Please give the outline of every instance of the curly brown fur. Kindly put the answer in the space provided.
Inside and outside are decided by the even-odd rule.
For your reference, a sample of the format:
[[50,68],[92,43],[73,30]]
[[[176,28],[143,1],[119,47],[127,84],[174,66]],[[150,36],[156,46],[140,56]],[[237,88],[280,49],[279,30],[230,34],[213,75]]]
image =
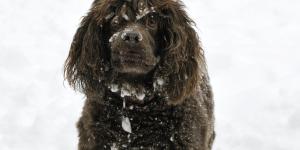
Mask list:
[[[193,23],[184,10],[181,1],[167,0],[95,0],[89,12],[83,19],[74,37],[65,66],[65,77],[74,89],[82,91],[87,97],[81,118],[78,123],[79,137],[79,150],[95,150],[116,148],[121,149],[164,149],[211,150],[214,138],[213,99],[202,48],[196,33],[192,27]],[[124,118],[128,118],[131,126],[131,131],[126,130],[122,125]],[[146,9],[146,13],[139,13],[141,7]],[[155,20],[148,18],[155,18],[151,14],[156,15]],[[147,27],[150,21],[150,28]]]

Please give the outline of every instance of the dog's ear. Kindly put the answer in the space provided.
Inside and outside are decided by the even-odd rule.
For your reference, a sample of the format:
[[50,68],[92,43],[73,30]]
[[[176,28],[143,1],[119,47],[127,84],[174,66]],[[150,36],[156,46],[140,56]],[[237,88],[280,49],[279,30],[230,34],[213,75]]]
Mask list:
[[180,103],[187,97],[192,94],[199,84],[201,74],[206,73],[206,67],[202,48],[196,32],[195,31],[192,26],[194,24],[192,20],[187,16],[186,12],[182,9],[182,5],[175,2],[165,3],[163,7],[160,12],[165,18],[162,24],[162,30],[161,32],[163,37],[161,45],[162,45],[162,58],[160,63],[155,73],[154,79],[155,88],[160,87],[159,93],[160,91],[167,99],[169,104],[176,104]]
[[64,69],[65,73],[65,78],[74,89],[81,90],[82,92],[86,92],[89,90],[96,89],[99,82],[99,80],[103,80],[104,76],[108,63],[107,57],[107,52],[105,52],[105,46],[104,35],[103,37],[104,32],[103,25],[99,25],[94,18],[94,17],[91,11],[88,15],[83,18],[79,28],[78,28],[76,33],[73,39],[67,60],[66,60]]

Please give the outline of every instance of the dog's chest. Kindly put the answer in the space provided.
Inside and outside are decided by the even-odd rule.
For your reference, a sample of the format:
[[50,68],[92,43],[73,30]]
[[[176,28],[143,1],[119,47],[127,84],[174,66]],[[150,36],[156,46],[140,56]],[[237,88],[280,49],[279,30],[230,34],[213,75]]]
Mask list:
[[126,103],[126,100],[115,97],[112,97],[107,105],[104,106],[100,118],[100,123],[110,131],[113,133],[109,139],[113,139],[109,142],[112,144],[115,144],[125,148],[132,148],[139,145],[143,145],[147,146],[147,144],[155,142],[156,145],[150,145],[148,146],[167,147],[172,142],[176,133],[173,133],[181,121],[182,118],[180,109],[176,107],[167,106],[161,99],[157,98],[152,100],[152,102],[142,106],[140,105],[135,105],[131,103]]

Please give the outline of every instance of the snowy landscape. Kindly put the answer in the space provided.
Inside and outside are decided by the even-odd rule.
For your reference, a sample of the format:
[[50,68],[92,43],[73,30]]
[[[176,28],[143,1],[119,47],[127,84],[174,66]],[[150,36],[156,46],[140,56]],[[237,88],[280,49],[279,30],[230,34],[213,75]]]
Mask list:
[[[187,12],[196,23],[198,33],[202,40],[206,54],[207,63],[214,92],[215,102],[216,128],[217,137],[214,146],[214,150],[300,150],[300,87],[297,87],[300,83],[300,0],[183,0],[187,7]],[[80,93],[73,91],[63,79],[63,63],[67,56],[72,38],[83,15],[88,11],[92,0],[1,0],[0,5],[0,33],[1,37],[0,46],[0,150],[75,150],[78,142],[75,124],[80,115],[85,97]]]

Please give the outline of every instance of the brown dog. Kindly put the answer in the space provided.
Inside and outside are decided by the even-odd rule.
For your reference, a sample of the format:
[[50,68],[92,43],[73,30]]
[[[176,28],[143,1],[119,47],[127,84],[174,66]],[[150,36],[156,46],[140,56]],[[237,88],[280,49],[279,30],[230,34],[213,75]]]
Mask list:
[[74,37],[65,66],[65,75],[71,86],[83,92],[87,99],[80,119],[78,123],[79,135],[79,150],[126,149],[132,149],[211,150],[214,137],[214,125],[212,93],[209,83],[203,51],[196,33],[192,27],[193,23],[184,10],[181,2],[173,0],[95,0],[89,13],[83,19]]

